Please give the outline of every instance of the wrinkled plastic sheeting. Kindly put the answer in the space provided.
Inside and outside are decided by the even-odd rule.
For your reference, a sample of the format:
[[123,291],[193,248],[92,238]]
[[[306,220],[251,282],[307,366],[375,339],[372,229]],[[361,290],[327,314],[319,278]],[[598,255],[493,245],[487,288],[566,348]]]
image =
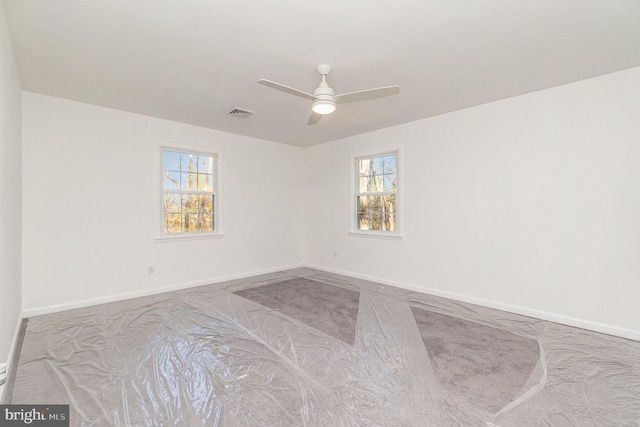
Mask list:
[[[195,425],[234,426],[418,426],[422,425],[445,426],[575,426],[640,425],[640,343],[507,313],[309,269],[296,269],[257,277],[31,318],[21,353],[12,403],[70,403],[72,425],[90,426]],[[435,378],[430,360],[411,312],[411,306],[497,328],[539,342],[540,358],[518,397],[494,414],[444,390]],[[351,345],[286,316],[232,293],[236,291],[286,280],[296,276],[360,292],[355,344]]]

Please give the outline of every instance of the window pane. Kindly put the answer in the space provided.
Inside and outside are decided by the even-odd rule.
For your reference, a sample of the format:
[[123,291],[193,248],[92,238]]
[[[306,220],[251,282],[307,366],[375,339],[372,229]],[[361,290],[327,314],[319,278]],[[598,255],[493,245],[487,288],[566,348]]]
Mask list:
[[381,196],[368,196],[368,211],[371,212],[382,212],[383,205],[382,198]]
[[169,171],[165,171],[164,174],[163,186],[164,190],[180,190],[180,176],[179,172]]
[[181,210],[184,214],[185,213],[189,211],[189,195],[185,194],[182,194],[181,197]]
[[200,202],[200,210],[206,213],[212,213],[213,211],[213,195],[203,195]]
[[213,157],[209,156],[198,155],[197,171],[198,173],[211,174],[213,174]]
[[182,173],[180,174],[181,178],[181,185],[180,189],[184,191],[188,190],[189,174],[187,173]]
[[391,213],[389,214],[384,214],[384,230],[387,231],[396,231],[396,215],[395,213]]
[[387,174],[393,173],[397,173],[397,155],[393,155],[389,156],[385,156],[384,159],[384,173]]
[[372,175],[374,174],[379,175],[383,174],[383,157],[375,157],[373,158],[372,159]]
[[202,191],[211,192],[213,188],[213,177],[212,175],[202,174],[198,174],[198,191]]
[[385,192],[392,191],[397,191],[397,174],[387,174],[389,175],[384,175],[384,190]]
[[183,191],[196,191],[197,189],[197,174],[193,173],[183,173],[185,172],[181,173],[181,188],[179,188]]
[[369,218],[367,213],[359,213],[357,217],[358,221],[358,229],[361,230],[369,230]]
[[167,214],[165,217],[165,233],[172,233],[181,232],[181,214]]
[[370,230],[382,230],[382,215],[380,214],[371,214],[370,218],[369,227]]
[[366,212],[368,208],[368,196],[358,196],[357,200],[358,206],[358,212]]
[[181,153],[181,172],[197,172],[197,155],[193,154],[185,153]]
[[180,153],[169,151],[163,151],[163,170],[180,171]]
[[384,195],[383,198],[384,208],[384,212],[396,212],[396,196],[394,195]]
[[377,176],[372,176],[369,181],[367,187],[367,192],[382,192],[383,190],[383,177],[384,176],[381,175]]
[[198,220],[198,216],[197,212],[193,213],[189,212],[191,213],[187,213],[183,214],[183,223],[182,230],[185,232],[192,232],[197,231]]
[[360,177],[359,180],[359,193],[364,193],[368,191],[368,187],[369,179],[368,177]]
[[167,213],[180,213],[181,209],[181,196],[178,194],[164,194],[164,211]]
[[187,213],[197,213],[199,209],[199,195],[192,194],[186,195],[182,194],[182,208],[183,212]]
[[369,167],[370,165],[370,159],[361,159],[363,160],[359,160],[358,164],[359,176],[366,176],[371,175]]
[[200,231],[213,231],[213,214],[211,213],[201,213],[200,218],[201,223],[200,224]]

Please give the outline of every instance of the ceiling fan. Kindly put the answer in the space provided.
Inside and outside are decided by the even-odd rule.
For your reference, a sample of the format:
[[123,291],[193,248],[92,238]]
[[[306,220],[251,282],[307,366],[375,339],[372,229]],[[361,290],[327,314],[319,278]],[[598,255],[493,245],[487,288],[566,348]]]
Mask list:
[[399,94],[399,86],[390,86],[364,90],[337,95],[334,95],[334,91],[327,85],[326,78],[331,70],[331,65],[323,64],[316,68],[317,72],[322,76],[322,80],[312,95],[294,88],[275,82],[269,80],[261,79],[257,83],[303,98],[312,100],[312,112],[307,125],[314,125],[318,123],[322,116],[334,112],[338,103],[358,102],[378,98]]

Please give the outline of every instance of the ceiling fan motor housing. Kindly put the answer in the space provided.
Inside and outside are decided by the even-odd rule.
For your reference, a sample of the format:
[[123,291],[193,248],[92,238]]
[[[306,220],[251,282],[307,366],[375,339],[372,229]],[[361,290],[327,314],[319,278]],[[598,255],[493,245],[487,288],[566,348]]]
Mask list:
[[330,88],[326,82],[326,77],[324,74],[322,77],[322,81],[318,87],[314,92],[314,99],[312,103],[312,109],[315,113],[320,114],[329,114],[336,110],[336,103],[334,97],[334,91]]

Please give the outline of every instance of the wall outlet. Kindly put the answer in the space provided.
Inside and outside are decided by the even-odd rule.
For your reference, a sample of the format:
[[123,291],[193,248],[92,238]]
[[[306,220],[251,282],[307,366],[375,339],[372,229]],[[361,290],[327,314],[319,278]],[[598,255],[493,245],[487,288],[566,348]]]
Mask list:
[[151,265],[150,267],[149,265],[147,270],[149,275],[155,274],[155,266]]
[[334,258],[338,258],[338,253],[336,250],[334,253]]

